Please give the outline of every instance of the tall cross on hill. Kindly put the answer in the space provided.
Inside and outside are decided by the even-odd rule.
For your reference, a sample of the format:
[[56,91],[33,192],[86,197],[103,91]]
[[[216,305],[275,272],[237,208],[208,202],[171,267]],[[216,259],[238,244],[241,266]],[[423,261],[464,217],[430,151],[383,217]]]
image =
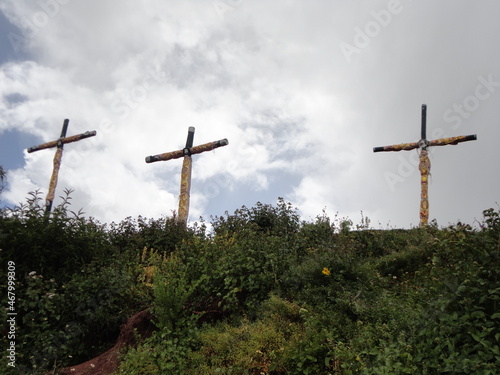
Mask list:
[[187,225],[189,210],[189,202],[191,182],[192,162],[191,155],[198,154],[206,151],[210,151],[216,148],[228,145],[228,140],[224,139],[196,146],[193,146],[195,127],[189,127],[186,145],[184,149],[146,157],[145,162],[150,163],[160,161],[165,161],[184,157],[182,168],[180,190],[178,214],[178,220],[185,225]]
[[474,135],[461,136],[439,139],[430,141],[426,139],[426,113],[427,107],[424,103],[422,106],[421,125],[421,138],[418,142],[379,147],[374,147],[373,152],[411,150],[419,148],[420,150],[420,155],[419,168],[421,175],[421,192],[420,215],[420,226],[423,227],[428,224],[429,209],[428,194],[428,178],[430,170],[430,161],[428,155],[428,147],[433,146],[455,145],[461,142],[476,140],[478,136]]
[[57,147],[53,162],[53,170],[49,186],[49,190],[46,199],[46,214],[50,214],[55,193],[58,177],[59,170],[61,165],[64,144],[71,143],[97,135],[96,131],[88,131],[84,133],[68,137],[65,137],[69,123],[69,119],[65,119],[63,125],[60,137],[59,139],[29,148],[26,152],[30,153],[49,148]]

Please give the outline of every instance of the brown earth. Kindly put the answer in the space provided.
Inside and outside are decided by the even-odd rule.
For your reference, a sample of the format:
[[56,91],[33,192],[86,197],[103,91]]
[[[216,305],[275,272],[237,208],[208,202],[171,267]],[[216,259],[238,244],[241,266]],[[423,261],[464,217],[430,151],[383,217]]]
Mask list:
[[65,375],[107,375],[112,373],[118,366],[119,362],[118,357],[121,349],[131,346],[137,345],[137,334],[143,339],[150,337],[155,328],[154,324],[151,321],[153,317],[147,309],[134,315],[121,327],[120,334],[115,345],[110,349],[104,353],[88,361],[78,365],[65,368],[61,370],[60,374]]

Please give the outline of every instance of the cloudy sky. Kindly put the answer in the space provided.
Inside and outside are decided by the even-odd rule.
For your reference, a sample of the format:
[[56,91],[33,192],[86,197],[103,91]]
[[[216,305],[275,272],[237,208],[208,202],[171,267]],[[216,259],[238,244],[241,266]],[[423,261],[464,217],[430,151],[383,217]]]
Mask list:
[[431,149],[430,217],[443,226],[460,221],[471,223],[481,218],[483,209],[498,207],[500,187],[500,43],[500,3],[496,0],[386,0],[382,1],[300,0],[200,0],[187,2],[151,0],[1,0],[0,9],[0,163],[8,172],[8,185],[1,197],[2,205],[19,204],[33,189],[47,192],[55,149],[26,154],[26,148],[58,138],[65,117],[70,120],[68,136],[95,129],[98,136],[65,146],[56,197],[66,188],[73,189],[73,210],[81,209],[102,222],[119,221],[128,216],[165,217],[177,209],[182,160],[145,164],[144,157],[183,148],[189,126],[196,127],[194,145],[227,138],[229,146],[193,156],[190,220],[194,221],[260,202],[274,204],[281,196],[298,208],[304,220],[312,220],[324,210],[331,216],[349,217],[357,224],[364,214],[375,228],[418,226],[420,191],[417,150],[374,154],[372,147],[419,141],[421,104],[427,104],[427,139],[477,133],[478,141]]

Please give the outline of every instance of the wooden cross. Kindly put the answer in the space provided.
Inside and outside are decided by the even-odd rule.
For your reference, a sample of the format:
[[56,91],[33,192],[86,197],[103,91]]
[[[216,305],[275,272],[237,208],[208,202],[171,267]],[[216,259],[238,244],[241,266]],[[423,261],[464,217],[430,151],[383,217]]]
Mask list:
[[228,145],[228,140],[224,139],[196,146],[193,146],[195,127],[189,127],[186,145],[184,149],[146,157],[145,162],[150,163],[160,161],[165,161],[184,157],[181,174],[180,194],[179,199],[178,220],[185,225],[187,224],[189,209],[189,202],[191,182],[192,160],[191,155],[198,154],[206,151],[210,151],[216,148]]
[[68,137],[65,137],[69,123],[69,119],[65,119],[63,125],[60,137],[59,139],[29,148],[26,152],[30,153],[45,149],[57,147],[53,162],[53,170],[49,186],[49,190],[46,199],[46,215],[50,214],[55,193],[58,177],[59,170],[61,165],[64,144],[75,142],[87,138],[91,137],[96,135],[96,131],[88,131],[84,133]]
[[426,112],[427,108],[425,104],[422,105],[421,124],[421,138],[419,142],[401,144],[381,147],[374,147],[373,152],[390,151],[399,151],[404,150],[406,151],[420,148],[420,155],[419,168],[421,175],[421,192],[420,215],[420,226],[423,227],[428,224],[429,209],[428,194],[428,178],[430,170],[430,162],[427,150],[429,146],[436,146],[455,145],[461,142],[471,141],[477,139],[476,135],[459,136],[428,141],[426,138]]

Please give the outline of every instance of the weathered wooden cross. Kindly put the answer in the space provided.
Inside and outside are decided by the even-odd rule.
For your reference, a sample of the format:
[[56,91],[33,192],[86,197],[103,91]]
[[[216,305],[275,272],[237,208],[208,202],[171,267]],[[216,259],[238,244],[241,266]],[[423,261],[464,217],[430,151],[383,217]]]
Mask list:
[[429,209],[428,194],[428,178],[430,170],[430,162],[427,150],[429,146],[436,146],[455,145],[461,142],[476,140],[478,136],[474,135],[461,136],[439,139],[430,141],[426,139],[426,112],[427,108],[424,103],[422,107],[421,122],[421,137],[420,141],[412,143],[407,143],[381,147],[374,147],[373,152],[390,151],[399,151],[404,150],[406,151],[420,148],[420,155],[419,168],[421,175],[421,192],[420,215],[420,226],[423,227],[428,224]]
[[55,193],[58,177],[59,170],[61,165],[64,144],[75,142],[87,138],[91,137],[96,135],[96,131],[88,131],[84,133],[68,137],[65,137],[69,123],[69,119],[65,119],[63,125],[61,134],[59,139],[29,148],[26,152],[30,153],[49,148],[57,147],[53,162],[53,170],[49,186],[49,190],[46,199],[46,215],[50,214]]
[[228,140],[224,139],[196,146],[193,146],[195,127],[189,127],[186,145],[184,149],[146,157],[145,160],[148,163],[159,161],[165,161],[184,157],[181,174],[180,194],[179,199],[178,220],[185,225],[187,225],[189,210],[189,202],[191,182],[192,160],[191,155],[198,154],[206,151],[210,151],[216,148],[228,145]]

